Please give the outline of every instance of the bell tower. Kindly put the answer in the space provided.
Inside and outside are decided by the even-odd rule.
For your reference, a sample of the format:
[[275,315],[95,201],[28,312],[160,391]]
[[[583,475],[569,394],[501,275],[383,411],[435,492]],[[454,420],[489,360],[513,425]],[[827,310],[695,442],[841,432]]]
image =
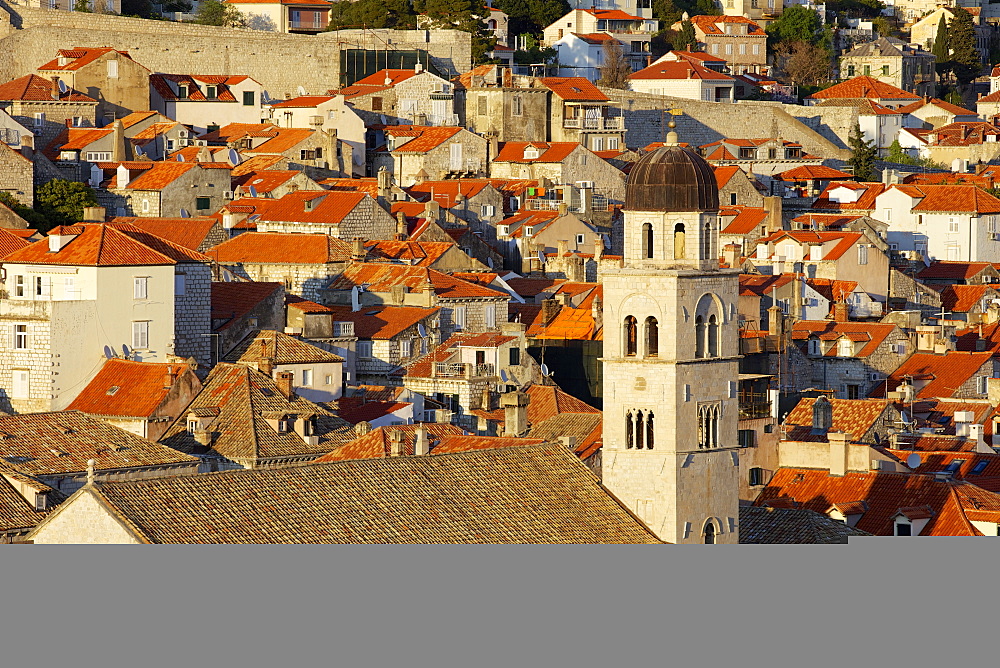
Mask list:
[[624,256],[621,269],[602,271],[604,303],[604,416],[603,483],[662,539],[672,543],[738,543],[739,446],[737,438],[738,336],[737,325],[738,271],[719,269],[718,189],[712,167],[701,157],[685,148],[670,144],[639,159],[628,176],[624,214]]

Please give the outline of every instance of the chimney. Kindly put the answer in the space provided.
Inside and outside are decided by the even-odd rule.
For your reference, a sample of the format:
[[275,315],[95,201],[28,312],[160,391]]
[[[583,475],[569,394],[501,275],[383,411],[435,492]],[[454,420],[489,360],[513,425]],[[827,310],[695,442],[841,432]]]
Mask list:
[[403,433],[398,430],[390,431],[390,457],[399,457],[404,455],[404,442]]
[[812,435],[818,435],[827,434],[832,429],[833,413],[832,405],[827,397],[822,395],[815,399],[812,408]]
[[766,222],[769,233],[783,230],[782,209],[782,198],[775,196],[763,197],[764,208],[767,214]]
[[59,76],[51,76],[50,88],[51,96],[53,100],[59,100],[60,96],[59,83]]
[[739,259],[742,253],[741,245],[733,244],[727,244],[723,249],[723,259],[729,268],[736,268]]
[[772,336],[779,337],[783,336],[783,325],[784,315],[780,307],[776,306],[768,307],[768,334]]
[[604,250],[605,250],[603,238],[600,236],[596,236],[594,239],[594,257],[595,261],[600,261],[603,256]]
[[354,430],[355,436],[358,437],[363,436],[371,432],[372,428],[370,423],[366,421],[361,421],[355,425]]
[[542,309],[543,323],[546,325],[552,321],[561,310],[562,306],[557,299],[550,298],[542,300]]
[[428,219],[435,222],[439,222],[441,218],[441,205],[436,201],[432,199],[425,204],[424,216]]
[[295,397],[292,387],[293,379],[293,372],[281,371],[276,374],[275,382],[280,393],[288,400],[293,400]]
[[105,222],[106,214],[105,207],[95,206],[83,208],[83,214],[81,222],[91,222],[100,223]]
[[560,202],[557,206],[558,215],[561,217],[567,215],[568,211],[568,205],[564,202]]
[[194,431],[193,434],[195,441],[201,446],[207,448],[211,446],[213,441],[212,434],[208,429],[199,428]]
[[397,220],[397,238],[405,241],[408,237],[408,225],[406,217],[403,211],[398,211],[396,216]]
[[272,376],[274,368],[274,359],[269,357],[263,357],[258,359],[257,366],[259,371],[269,377]]
[[176,376],[176,374],[173,366],[168,366],[165,373],[164,382],[163,388],[168,390],[173,387]]
[[429,454],[430,450],[429,434],[427,428],[422,425],[418,425],[414,432],[414,454],[417,456],[421,456]]
[[849,322],[849,305],[845,302],[839,301],[834,304],[833,313],[833,320],[837,322]]
[[830,475],[841,477],[845,475],[848,469],[849,447],[847,434],[842,432],[832,432],[827,434],[829,445],[829,453],[830,457],[829,462]]
[[351,259],[358,262],[363,261],[367,257],[367,252],[365,248],[364,239],[361,237],[354,237],[352,240],[352,254]]
[[378,188],[377,195],[377,200],[380,205],[388,211],[390,207],[391,197],[391,176],[388,170],[383,166],[379,168],[377,175],[377,184]]
[[576,441],[576,436],[568,436],[564,435],[559,437],[559,442],[566,447],[571,450],[575,447]]
[[528,431],[527,408],[529,401],[529,396],[526,392],[516,391],[504,394],[501,398],[501,405],[504,409],[505,417],[505,424],[504,435],[507,437],[521,437]]
[[568,241],[564,239],[559,239],[557,242],[557,257],[561,258],[565,257],[568,252]]
[[996,406],[1000,403],[1000,378],[987,378],[987,389],[988,399],[991,405]]
[[489,385],[485,385],[483,388],[480,399],[480,410],[487,411],[492,410],[492,393]]

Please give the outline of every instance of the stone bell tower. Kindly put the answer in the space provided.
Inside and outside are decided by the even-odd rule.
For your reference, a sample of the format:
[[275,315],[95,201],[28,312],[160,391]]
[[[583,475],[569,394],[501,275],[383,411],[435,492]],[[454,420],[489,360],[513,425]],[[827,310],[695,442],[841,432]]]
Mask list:
[[603,484],[633,511],[662,539],[672,543],[738,543],[739,450],[737,437],[738,399],[737,270],[719,270],[718,190],[713,170],[702,157],[676,144],[676,134],[673,143],[643,156],[634,166],[627,180],[624,213],[624,260],[621,269],[602,271],[604,306],[604,415]]

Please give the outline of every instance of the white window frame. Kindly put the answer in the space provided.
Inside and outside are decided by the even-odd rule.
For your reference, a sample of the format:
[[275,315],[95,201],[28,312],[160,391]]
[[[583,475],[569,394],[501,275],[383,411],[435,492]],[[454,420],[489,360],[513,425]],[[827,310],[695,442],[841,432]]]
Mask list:
[[302,381],[301,385],[304,387],[311,387],[313,384],[313,369],[302,369]]
[[456,306],[453,310],[453,322],[455,329],[464,330],[467,324],[467,306]]
[[485,326],[488,328],[492,328],[496,327],[497,315],[497,308],[496,304],[487,304],[484,310]]
[[12,384],[11,399],[26,399],[30,398],[30,371],[22,369],[14,369],[12,373]]
[[406,358],[412,356],[413,345],[411,344],[413,343],[412,339],[404,339],[400,341],[400,356]]
[[145,276],[133,277],[133,300],[144,300],[148,299],[148,289],[149,277]]
[[[107,60],[107,78],[118,78],[119,75],[118,70],[118,60]],[[113,11],[113,0],[108,0],[107,4],[111,6],[108,7],[109,10]]]
[[372,341],[366,340],[359,340],[357,343],[357,356],[362,359],[373,359],[373,346]]
[[132,348],[138,350],[144,350],[149,348],[149,321],[132,321]]
[[30,342],[29,337],[29,329],[27,324],[14,324],[14,335],[13,348],[17,350],[28,350]]

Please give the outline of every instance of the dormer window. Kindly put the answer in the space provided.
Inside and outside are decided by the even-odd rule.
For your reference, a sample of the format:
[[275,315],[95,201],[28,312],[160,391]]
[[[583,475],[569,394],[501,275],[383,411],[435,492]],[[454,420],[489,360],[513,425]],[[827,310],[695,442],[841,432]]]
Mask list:
[[69,63],[69,59],[67,57],[63,56],[59,56],[58,60],[58,64],[60,67],[65,66]]
[[188,98],[189,94],[189,88],[187,84],[178,84],[178,90],[177,97],[180,99],[184,99]]
[[206,97],[209,99],[217,99],[217,86],[213,85],[206,85]]
[[525,160],[534,160],[539,158],[540,154],[539,150],[533,145],[527,145],[524,150],[523,156]]
[[818,356],[822,355],[821,343],[818,338],[810,338],[808,341],[808,354],[814,356]]
[[852,340],[845,338],[841,338],[838,342],[838,356],[843,357],[852,357],[854,353],[854,346]]

